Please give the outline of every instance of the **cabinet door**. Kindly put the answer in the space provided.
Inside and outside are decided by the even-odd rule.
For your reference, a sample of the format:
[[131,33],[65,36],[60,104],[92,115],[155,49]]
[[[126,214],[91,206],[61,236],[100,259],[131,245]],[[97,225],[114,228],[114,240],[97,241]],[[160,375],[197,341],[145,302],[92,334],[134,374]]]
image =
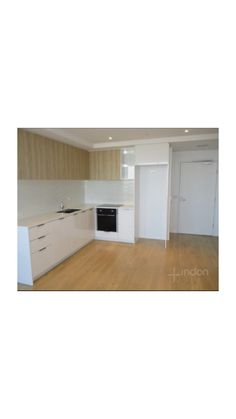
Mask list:
[[64,218],[63,217],[51,223],[52,231],[52,245],[53,263],[56,263],[67,256],[71,253],[71,234],[72,236],[71,230],[72,230],[70,217]]
[[25,179],[49,180],[60,179],[88,179],[89,175],[89,152],[67,144],[62,143],[23,129],[18,129],[18,179]]
[[88,209],[90,210],[85,210],[81,212],[80,213],[81,221],[80,219],[81,227],[81,235],[82,245],[85,245],[94,239],[95,233],[95,226],[94,213],[93,209]]
[[94,240],[95,234],[95,210],[92,208],[87,211],[88,215],[88,240],[90,241]]
[[77,213],[72,215],[71,214],[72,228],[71,247],[71,251],[73,252],[82,247],[84,242],[83,239],[83,218],[81,213]]
[[35,253],[31,254],[32,274],[33,278],[35,278],[41,275],[45,272],[53,265],[52,258],[52,245],[47,245],[49,246],[45,246],[37,251]]
[[126,148],[122,148],[121,151],[121,179],[134,179],[135,175],[135,170],[134,151],[134,147],[128,147]]
[[119,215],[118,222],[118,226],[119,240],[133,243],[134,241],[134,209],[132,208],[119,208],[118,215]]
[[88,241],[88,215],[86,210],[84,210],[79,213],[80,217],[81,228],[80,232],[81,236],[81,246],[84,246]]
[[93,151],[89,153],[90,179],[99,180],[116,180],[120,179],[120,150],[107,150],[103,151]]

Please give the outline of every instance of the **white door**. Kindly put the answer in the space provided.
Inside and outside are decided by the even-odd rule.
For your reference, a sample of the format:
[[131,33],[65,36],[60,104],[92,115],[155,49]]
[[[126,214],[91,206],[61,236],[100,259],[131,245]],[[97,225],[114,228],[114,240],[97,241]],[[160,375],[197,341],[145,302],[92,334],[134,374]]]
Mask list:
[[216,175],[217,167],[216,162],[185,162],[181,163],[180,183],[179,206],[178,229],[179,233],[193,234],[208,235],[212,235],[213,229],[214,205],[216,181]]
[[168,165],[151,165],[149,166],[140,166],[139,173],[139,208],[138,210],[139,224],[138,228],[139,232],[139,237],[154,239],[166,240],[167,236],[167,207],[168,185]]

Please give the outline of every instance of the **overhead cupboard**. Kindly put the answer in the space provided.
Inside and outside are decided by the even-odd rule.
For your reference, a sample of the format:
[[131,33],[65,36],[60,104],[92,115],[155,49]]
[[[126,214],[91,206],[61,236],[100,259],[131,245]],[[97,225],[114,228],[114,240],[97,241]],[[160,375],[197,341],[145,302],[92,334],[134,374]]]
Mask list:
[[134,179],[134,147],[127,147],[125,148],[109,150],[105,150],[91,151],[89,154],[89,179],[94,180],[125,180]]
[[18,129],[18,179],[23,180],[73,180],[77,179],[84,180],[88,179],[89,175],[89,152],[76,147],[35,134],[23,129]]
[[23,180],[111,180],[134,179],[134,148],[132,147],[103,150],[88,151],[54,140],[42,136],[23,129],[18,129],[18,179]]
[[120,150],[101,150],[97,151],[91,151],[89,154],[89,179],[96,180],[116,180],[120,179]]

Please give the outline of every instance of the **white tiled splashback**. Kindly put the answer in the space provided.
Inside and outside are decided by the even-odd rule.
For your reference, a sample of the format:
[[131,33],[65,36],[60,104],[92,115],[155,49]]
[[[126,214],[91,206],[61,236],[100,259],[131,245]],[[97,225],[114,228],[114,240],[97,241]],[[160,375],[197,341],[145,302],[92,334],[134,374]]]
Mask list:
[[22,218],[59,210],[60,201],[64,201],[65,207],[76,207],[84,202],[91,203],[134,203],[134,181],[83,181],[71,180],[67,181],[61,180],[47,180],[43,181],[37,180],[18,180],[18,218]]
[[85,202],[88,203],[134,203],[134,180],[125,180],[123,181],[85,181]]
[[31,180],[20,180],[18,183],[18,218],[22,218],[36,215],[52,211],[55,211],[59,209],[60,201],[64,201],[65,207],[75,207],[79,204],[84,203],[84,181],[71,180],[67,181],[53,180],[51,181],[47,180],[43,181]]

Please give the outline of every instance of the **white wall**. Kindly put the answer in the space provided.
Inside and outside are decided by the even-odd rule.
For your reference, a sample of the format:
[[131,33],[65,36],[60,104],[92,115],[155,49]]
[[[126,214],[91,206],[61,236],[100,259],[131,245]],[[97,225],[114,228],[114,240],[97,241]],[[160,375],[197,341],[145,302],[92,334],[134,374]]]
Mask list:
[[84,203],[84,181],[70,180],[66,181],[54,180],[51,181],[47,180],[42,181],[32,180],[18,180],[18,218],[22,218],[36,215],[47,212],[59,210],[60,201],[64,200],[65,207],[76,207],[80,204]]
[[[170,231],[176,234],[178,231],[178,198],[179,194],[180,172],[180,168],[181,162],[193,161],[209,159],[214,160],[218,162],[218,150],[202,150],[198,151],[191,151],[173,152],[172,161],[172,174],[171,197],[171,208]],[[215,208],[215,216],[214,214],[215,222],[215,228],[213,234],[218,236],[218,196],[217,198]]]
[[135,165],[145,165],[168,164],[169,162],[169,144],[167,143],[164,143],[160,144],[148,144],[136,145],[135,148]]
[[168,174],[168,181],[167,200],[167,224],[166,229],[167,227],[167,232],[166,237],[168,241],[170,238],[170,226],[171,208],[171,191],[172,173],[172,161],[173,151],[171,147],[169,149],[169,155]]
[[216,189],[215,200],[215,204],[214,219],[214,223],[213,234],[214,236],[218,236],[219,232],[218,231],[218,205],[219,207],[218,199],[219,195],[218,194],[218,187],[219,189],[218,181],[219,177],[217,173]]
[[125,180],[123,181],[85,181],[85,202],[90,203],[134,203],[134,180]]

